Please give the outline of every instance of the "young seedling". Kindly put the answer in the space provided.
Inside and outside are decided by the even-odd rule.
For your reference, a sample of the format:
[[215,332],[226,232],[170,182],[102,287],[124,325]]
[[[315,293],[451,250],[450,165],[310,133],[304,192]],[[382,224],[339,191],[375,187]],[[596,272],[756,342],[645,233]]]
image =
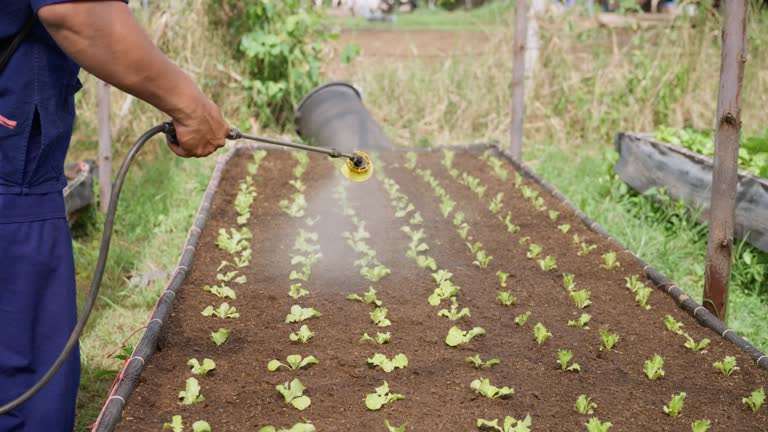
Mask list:
[[387,382],[385,380],[382,386],[375,388],[375,392],[367,394],[365,400],[366,409],[373,411],[379,410],[386,404],[399,400],[405,399],[405,396],[401,394],[391,393]]
[[550,220],[554,221],[552,222],[556,221],[560,213],[557,211],[553,210],[549,210],[548,213]]
[[409,170],[413,170],[416,166],[418,157],[416,153],[414,152],[408,152],[405,156],[407,162],[403,166]]
[[489,210],[494,214],[498,213],[502,210],[503,206],[503,196],[504,196],[503,192],[499,192],[490,202],[489,206]]
[[173,415],[171,422],[163,424],[162,429],[163,430],[169,429],[173,432],[184,432],[183,420],[181,415]]
[[288,293],[291,298],[296,299],[306,296],[310,294],[309,291],[303,288],[302,283],[295,283],[290,285],[289,293]]
[[736,357],[726,355],[723,360],[714,362],[713,367],[720,371],[723,375],[727,377],[731,375],[734,371],[740,369],[736,366],[737,362]]
[[234,319],[240,316],[235,307],[231,307],[228,303],[222,303],[216,310],[211,304],[200,313],[204,316],[208,317],[215,316],[224,319],[229,318]]
[[297,377],[291,381],[275,387],[278,392],[282,395],[286,403],[291,405],[300,411],[304,410],[310,406],[311,402],[310,398],[304,395],[305,387]]
[[305,216],[305,211],[308,205],[304,194],[299,192],[291,195],[292,200],[282,200],[278,203],[280,208],[292,218],[301,218]]
[[473,262],[473,264],[481,268],[487,268],[487,267],[493,258],[492,256],[488,255],[486,251],[485,250],[481,250],[476,253],[476,258]]
[[454,284],[449,280],[445,280],[438,283],[438,285],[428,299],[429,304],[433,306],[439,306],[443,299],[444,299],[456,296],[460,287]]
[[742,399],[743,403],[747,405],[751,409],[753,413],[757,413],[757,412],[766,400],[764,389],[762,387],[752,392],[750,397],[746,397]]
[[609,270],[620,267],[620,264],[617,259],[617,254],[614,252],[609,252],[602,255],[603,263],[600,267],[604,269]]
[[289,428],[283,428],[277,429],[273,426],[269,425],[262,428],[257,431],[260,432],[316,432],[315,426],[310,423],[296,423],[293,427]]
[[501,304],[505,306],[510,306],[516,303],[517,299],[517,298],[512,295],[510,291],[503,291],[498,293],[498,295],[496,300]]
[[229,329],[223,328],[219,328],[216,332],[212,332],[210,336],[212,341],[215,345],[220,346],[226,342],[230,333]]
[[529,250],[525,256],[529,259],[535,259],[542,251],[542,249],[540,245],[531,243],[529,246]]
[[637,275],[632,275],[630,276],[625,278],[626,284],[625,282],[625,287],[634,293],[640,288],[644,288],[644,284],[639,280],[639,276]]
[[481,430],[493,430],[501,432],[530,432],[531,430],[532,420],[529,414],[524,419],[518,420],[511,416],[506,416],[501,427],[498,425],[499,419],[491,421],[483,419],[477,419],[477,428]]
[[232,282],[240,284],[244,284],[247,280],[245,275],[236,276],[240,273],[236,270],[235,271],[231,271],[224,274],[221,273],[217,274],[217,280],[227,283],[228,282]]
[[514,321],[517,325],[522,327],[527,321],[531,314],[531,311],[526,311],[526,312],[514,318]]
[[272,372],[277,371],[280,367],[284,367],[291,370],[297,370],[315,364],[319,364],[319,361],[313,356],[308,356],[304,358],[300,355],[288,355],[286,358],[286,363],[283,363],[276,359],[270,361],[267,366],[268,370]]
[[470,357],[466,357],[466,362],[472,364],[475,368],[480,369],[485,369],[501,363],[499,359],[490,359],[487,361],[483,361],[478,353],[474,356]]
[[388,308],[381,306],[382,307],[377,307],[370,313],[370,317],[373,323],[380,327],[387,327],[391,325],[391,321],[386,318],[388,313]]
[[491,384],[489,379],[485,378],[481,378],[472,381],[470,384],[470,388],[479,394],[490,399],[501,399],[509,397],[514,394],[514,388],[504,387],[500,388],[496,387]]
[[414,225],[419,225],[423,224],[424,220],[420,212],[416,212],[409,220],[409,224]]
[[184,405],[189,405],[201,402],[205,400],[202,394],[200,393],[201,389],[198,381],[195,378],[191,377],[186,380],[185,390],[179,392],[178,396],[179,404]]
[[370,285],[368,292],[367,292],[361,296],[357,294],[351,294],[346,296],[346,299],[355,301],[359,301],[367,304],[377,306],[381,306],[382,302],[377,298],[376,290]]
[[460,227],[457,230],[457,232],[462,239],[465,240],[468,238],[468,232],[470,228],[470,226],[466,223],[462,223]]
[[530,237],[528,236],[524,236],[518,240],[518,244],[521,245],[523,245],[530,241]]
[[582,313],[579,318],[578,320],[569,320],[567,324],[572,327],[576,327],[586,329],[590,329],[587,325],[591,319],[591,315],[587,313]]
[[615,346],[619,339],[619,335],[615,333],[611,333],[606,330],[608,329],[601,328],[599,331],[600,336],[603,343],[603,347],[601,347],[601,351],[604,348],[610,351]]
[[289,336],[291,342],[299,342],[303,344],[307,343],[314,337],[314,333],[311,331],[307,325],[302,325],[298,332],[291,333]]
[[201,364],[197,359],[193,358],[193,359],[188,360],[187,365],[192,367],[191,372],[195,375],[201,375],[205,376],[212,370],[216,368],[215,362],[211,359],[205,358]]
[[602,422],[596,417],[592,417],[585,425],[588,432],[608,432],[613,425],[612,423],[608,422]]
[[691,424],[692,432],[707,432],[711,427],[711,422],[707,419],[701,419],[695,421]]
[[446,196],[444,196],[441,201],[441,203],[439,207],[442,215],[444,218],[448,218],[451,212],[454,208],[456,204],[457,203],[450,198]]
[[683,335],[686,337],[686,343],[685,341],[684,346],[692,351],[697,352],[703,350],[710,345],[711,341],[707,338],[703,339],[697,343],[693,338],[686,334]]
[[438,312],[438,316],[442,317],[446,317],[453,321],[459,320],[464,317],[469,317],[471,316],[469,308],[465,308],[459,309],[459,304],[455,297],[451,297],[451,306],[450,310],[446,309],[442,309]]
[[389,420],[385,420],[385,428],[386,426],[388,432],[405,432],[408,423],[405,423],[397,427],[390,424]]
[[395,217],[400,218],[402,218],[406,216],[411,212],[415,210],[415,208],[413,204],[412,203],[408,203],[405,207],[400,209],[396,210],[395,215]]
[[663,369],[664,361],[662,357],[655,353],[653,359],[647,360],[644,363],[644,371],[647,377],[651,380],[656,380],[664,376],[665,372]]
[[466,332],[455,326],[450,329],[446,338],[445,343],[449,346],[454,347],[468,343],[470,341],[475,337],[480,335],[485,334],[485,330],[480,327],[476,327]]
[[262,161],[267,155],[267,150],[258,150],[253,153],[253,162],[248,164],[247,169],[251,176],[255,176]]
[[500,285],[505,288],[507,287],[507,281],[510,275],[511,274],[501,271],[497,271],[496,275],[497,275]]
[[228,287],[222,284],[221,286],[216,285],[212,286],[207,286],[209,285],[204,286],[203,290],[211,293],[215,295],[220,298],[228,298],[234,300],[236,299],[236,295],[235,291]]
[[506,181],[508,177],[508,171],[503,165],[503,161],[498,158],[493,157],[489,158],[487,163],[492,169],[492,175],[493,175],[503,181]]
[[192,432],[211,432],[211,427],[209,423],[205,421],[201,420],[194,422],[192,426]]
[[405,354],[400,353],[396,355],[390,360],[386,355],[379,353],[375,353],[372,358],[370,358],[367,360],[369,364],[380,367],[385,373],[390,373],[396,369],[400,369],[408,367],[408,360]]
[[580,372],[581,370],[579,364],[574,362],[569,367],[568,363],[572,360],[573,356],[572,351],[568,350],[558,350],[558,358],[557,362],[560,366],[562,371],[569,371]]
[[306,186],[302,180],[298,178],[297,179],[289,180],[289,184],[295,188],[298,192],[304,192],[306,188]]
[[581,242],[579,245],[581,249],[577,252],[577,256],[585,256],[589,254],[592,251],[597,248],[597,245],[592,244],[592,245],[589,244],[585,242]]
[[428,256],[420,255],[416,257],[416,264],[421,268],[427,268],[433,271],[437,269],[437,264],[434,258]]
[[360,270],[360,274],[368,280],[374,283],[379,281],[391,273],[391,270],[385,266],[381,264],[374,267],[364,267]]
[[581,290],[569,292],[571,297],[578,308],[583,309],[589,306],[592,303],[589,299],[591,295],[591,291],[587,289],[583,289]]
[[465,215],[463,212],[459,211],[454,214],[453,221],[454,226],[459,226],[463,223],[465,219]]
[[543,324],[539,322],[535,326],[533,331],[536,342],[540,347],[548,339],[552,337],[552,333],[551,333],[545,328]]
[[514,175],[514,183],[513,183],[516,189],[520,189],[522,186],[522,177],[519,173],[515,172]]
[[219,248],[231,254],[235,254],[244,251],[250,247],[247,240],[253,237],[249,229],[244,227],[239,231],[233,228],[230,228],[230,234],[222,227],[218,232],[217,243],[216,243]]
[[543,210],[545,209],[544,205],[544,201],[543,197],[539,196],[531,200],[531,202],[533,206],[536,210]]
[[575,404],[575,408],[578,413],[585,415],[592,415],[597,407],[596,403],[592,402],[592,398],[582,394],[578,398]]
[[563,276],[563,287],[569,292],[570,292],[574,291],[576,287],[575,280],[575,274],[568,273],[564,273]]
[[667,329],[672,332],[676,334],[681,335],[684,333],[682,329],[684,324],[676,320],[670,315],[666,315],[664,322]]
[[651,310],[651,305],[647,304],[651,293],[652,293],[653,289],[649,287],[642,286],[636,289],[636,295],[635,299],[640,306],[647,310]]
[[369,342],[373,342],[380,345],[388,343],[391,339],[391,333],[389,332],[383,333],[377,332],[376,336],[374,337],[369,336],[368,333],[364,333],[363,336],[359,339],[359,343]]
[[679,416],[683,409],[686,396],[686,392],[681,392],[673,396],[666,407],[665,405],[663,408],[664,413],[665,413],[671,417],[675,417]]
[[512,222],[511,219],[512,215],[511,211],[508,211],[503,219],[501,215],[497,215],[498,219],[504,223],[508,232],[513,234],[519,231],[520,227]]
[[304,321],[313,318],[322,316],[319,312],[313,308],[303,308],[299,305],[293,305],[290,310],[290,313],[286,317],[286,323],[296,323]]
[[542,270],[546,272],[553,270],[557,268],[556,259],[552,256],[547,256],[543,259],[538,259],[537,262]]
[[558,226],[558,228],[562,233],[567,234],[571,228],[571,225],[569,224],[562,224]]
[[572,240],[574,244],[579,244],[583,242],[583,238],[578,235],[580,234],[575,234],[572,236]]

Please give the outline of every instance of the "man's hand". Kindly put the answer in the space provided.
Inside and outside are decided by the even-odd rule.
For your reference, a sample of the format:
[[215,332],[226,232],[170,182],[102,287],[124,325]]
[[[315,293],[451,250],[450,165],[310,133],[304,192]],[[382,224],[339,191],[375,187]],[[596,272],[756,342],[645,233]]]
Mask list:
[[152,43],[133,16],[126,4],[118,1],[75,1],[48,5],[39,10],[38,17],[59,46],[84,69],[106,82],[151,104],[171,117],[176,128],[179,144],[170,146],[172,151],[181,157],[200,157],[209,155],[224,145],[224,141],[229,129],[218,107],[206,97],[186,74],[163,55]]

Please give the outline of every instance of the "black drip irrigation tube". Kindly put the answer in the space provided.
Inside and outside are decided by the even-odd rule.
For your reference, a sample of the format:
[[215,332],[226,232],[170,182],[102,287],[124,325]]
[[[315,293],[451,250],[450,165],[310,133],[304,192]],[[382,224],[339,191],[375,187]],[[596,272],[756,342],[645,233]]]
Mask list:
[[[196,248],[209,215],[210,209],[224,170],[229,161],[235,156],[243,152],[264,149],[272,151],[285,151],[256,144],[237,143],[230,151],[220,157],[210,180],[193,224],[189,231],[179,263],[165,291],[161,294],[146,326],[146,330],[130,358],[126,360],[113,385],[98,418],[92,427],[95,432],[112,432],[121,419],[123,410],[127,400],[138,384],[139,378],[151,356],[158,350],[158,342],[161,332],[171,313],[176,293],[183,283],[194,257]],[[475,153],[491,150],[508,161],[520,174],[536,183],[548,193],[572,210],[587,228],[599,234],[626,252],[641,264],[647,277],[662,291],[674,299],[678,306],[692,316],[702,325],[714,331],[750,356],[760,368],[768,370],[768,357],[682,291],[676,284],[638,257],[597,223],[580,210],[555,188],[526,165],[515,161],[509,153],[500,148],[498,144],[471,144],[456,146],[440,146],[427,149],[413,149],[413,151],[425,153],[447,150],[460,150]]]

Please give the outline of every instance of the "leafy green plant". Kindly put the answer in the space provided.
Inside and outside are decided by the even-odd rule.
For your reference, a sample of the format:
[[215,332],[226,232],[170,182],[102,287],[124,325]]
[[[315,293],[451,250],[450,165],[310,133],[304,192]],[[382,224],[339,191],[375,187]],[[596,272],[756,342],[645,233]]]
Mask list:
[[229,318],[234,319],[239,318],[240,314],[239,314],[234,306],[230,306],[228,303],[224,302],[216,309],[211,305],[208,306],[200,313],[204,316],[208,317],[215,316],[224,319]]
[[299,379],[296,378],[291,381],[275,387],[278,392],[282,395],[286,403],[291,405],[298,410],[302,411],[309,407],[311,403],[311,399],[307,396],[304,395],[305,387]]
[[302,283],[295,283],[290,285],[289,292],[289,296],[294,299],[297,299],[310,294],[309,291],[303,288]]
[[473,264],[481,268],[487,268],[490,262],[492,261],[493,257],[487,254],[486,250],[479,250],[476,254],[476,258],[473,262]]
[[680,335],[684,333],[682,329],[684,324],[676,320],[670,315],[666,315],[664,322],[667,329],[672,332],[676,334]]
[[498,213],[502,210],[503,206],[503,199],[504,193],[500,192],[490,201],[489,205],[489,209],[493,214],[497,214]]
[[609,270],[620,267],[620,264],[617,259],[617,254],[614,252],[609,252],[602,255],[603,263],[600,267],[604,269]]
[[673,396],[667,405],[663,407],[663,412],[671,417],[675,417],[679,416],[683,409],[686,396],[686,392],[681,392]]
[[253,152],[253,161],[247,165],[247,169],[248,173],[252,176],[256,175],[259,167],[262,161],[267,155],[267,150],[258,150]]
[[647,304],[651,293],[652,293],[653,289],[649,287],[642,286],[636,289],[636,295],[635,299],[640,306],[647,310],[651,309],[651,305]]
[[211,340],[215,345],[220,346],[226,342],[230,333],[229,329],[223,328],[219,328],[216,332],[212,332],[210,336],[211,336]]
[[747,405],[751,409],[753,413],[757,413],[757,412],[766,400],[764,389],[761,387],[751,393],[750,397],[746,397],[742,399],[743,403]]
[[296,423],[290,429],[283,428],[277,429],[273,426],[269,425],[262,428],[257,432],[316,432],[315,426],[310,423]]
[[523,326],[527,321],[531,314],[531,311],[526,311],[526,312],[514,318],[514,322],[519,326]]
[[542,251],[542,249],[540,245],[531,243],[529,246],[529,249],[526,255],[527,259],[535,259]]
[[465,218],[465,214],[460,211],[456,211],[458,212],[454,213],[453,222],[454,226],[459,226],[464,222]]
[[497,301],[501,304],[505,306],[510,306],[516,303],[517,299],[517,298],[512,295],[510,291],[503,291],[499,293],[497,297]]
[[296,370],[301,369],[314,364],[319,364],[319,361],[313,356],[308,356],[304,358],[300,355],[295,354],[293,355],[287,355],[285,364],[276,359],[270,360],[267,366],[268,370],[272,372],[277,371],[280,367],[284,367],[291,370]]
[[248,241],[248,239],[252,238],[252,234],[248,228],[244,227],[242,229],[238,230],[231,228],[229,233],[223,228],[219,229],[216,243],[219,248],[229,253],[234,254],[238,253],[250,248]]
[[553,210],[549,210],[548,212],[548,216],[553,222],[556,221],[560,213],[557,211]]
[[222,284],[223,285],[219,285],[209,286],[207,285],[203,287],[203,291],[209,292],[215,295],[220,298],[228,298],[234,300],[236,299],[236,295],[235,291],[228,287]]
[[542,259],[538,259],[537,262],[542,270],[547,272],[556,269],[557,267],[556,259],[553,256],[549,255]]
[[570,292],[574,291],[576,286],[575,283],[575,274],[569,273],[564,273],[563,276],[563,286],[566,290]]
[[465,307],[466,308],[459,309],[459,304],[455,297],[451,297],[451,305],[450,309],[442,309],[438,312],[438,316],[442,317],[446,317],[453,321],[459,320],[464,317],[469,317],[471,316],[469,308]]
[[514,395],[514,389],[506,386],[499,388],[491,384],[489,379],[485,378],[482,378],[471,381],[470,388],[479,394],[490,399],[502,399]]
[[385,420],[385,428],[386,426],[388,432],[404,432],[406,431],[407,423],[405,423],[399,426],[392,426],[388,420]]
[[388,312],[388,308],[381,306],[376,308],[370,313],[370,317],[373,323],[380,327],[387,327],[391,325],[391,321],[387,317]]
[[626,284],[625,282],[625,287],[634,293],[640,288],[644,288],[644,284],[639,280],[639,275],[632,275],[630,276],[625,278]]
[[615,346],[619,339],[619,335],[615,333],[611,333],[607,331],[607,329],[602,328],[599,330],[599,334],[603,343],[603,348],[610,351]]
[[592,398],[582,394],[578,398],[575,404],[575,408],[578,413],[585,415],[592,415],[597,406],[592,400]]
[[424,220],[420,212],[416,212],[409,220],[409,224],[414,225],[421,225],[424,221]]
[[479,198],[483,198],[483,196],[487,188],[486,186],[481,184],[479,179],[470,175],[467,173],[463,173],[461,182],[469,187]]
[[501,363],[499,359],[494,358],[487,361],[483,361],[478,353],[474,356],[470,357],[466,357],[466,362],[472,364],[475,368],[479,369],[484,368],[482,369],[493,367],[491,366],[497,365]]
[[558,358],[557,363],[560,364],[562,371],[571,371],[580,372],[581,370],[579,364],[574,362],[569,367],[568,363],[572,360],[573,356],[572,351],[568,350],[558,350]]
[[192,367],[191,372],[195,375],[206,375],[217,367],[214,361],[206,357],[201,364],[197,359],[193,358],[187,361],[187,365]]
[[530,241],[530,237],[528,236],[523,236],[525,237],[522,237],[518,240],[518,244],[523,245]]
[[468,331],[464,331],[459,328],[455,326],[450,329],[446,338],[445,343],[449,346],[454,347],[468,343],[470,341],[477,336],[485,334],[485,330],[480,327],[475,327]]
[[227,283],[228,282],[232,282],[240,284],[244,284],[247,280],[245,275],[236,276],[240,273],[236,269],[235,271],[231,271],[224,274],[221,273],[217,274],[217,280],[223,282]]
[[462,239],[465,240],[468,238],[468,232],[470,228],[470,226],[466,223],[462,223],[460,227],[457,230],[457,232]]
[[508,233],[512,233],[513,234],[519,231],[520,231],[520,227],[512,222],[511,219],[512,215],[511,211],[508,211],[503,219],[501,215],[497,215],[498,219],[504,223],[506,227]]
[[304,192],[306,188],[306,186],[303,181],[299,178],[295,179],[291,180],[290,179],[288,183],[292,186],[299,192]]
[[562,233],[567,234],[571,228],[571,225],[569,224],[562,224],[558,226],[558,231],[559,229]]
[[322,316],[319,312],[313,308],[303,308],[299,305],[293,305],[290,310],[290,313],[286,317],[286,323],[296,323],[304,321],[313,318]]
[[401,353],[396,355],[390,360],[386,355],[379,353],[375,353],[372,357],[367,360],[369,364],[380,367],[384,372],[389,373],[396,369],[400,369],[408,367],[408,360],[405,354]]
[[711,427],[711,422],[707,419],[701,419],[695,421],[691,424],[692,432],[707,432]]
[[657,380],[665,375],[665,371],[663,370],[664,362],[663,358],[658,354],[654,354],[653,358],[644,362],[644,371],[647,377],[651,380]]
[[448,218],[452,210],[455,208],[456,202],[450,198],[445,195],[441,200],[440,206],[439,206],[441,213],[444,218]]
[[524,419],[518,420],[511,416],[506,416],[501,426],[499,426],[498,419],[491,421],[483,419],[477,419],[477,428],[481,430],[495,430],[501,432],[530,432],[531,430],[532,420],[529,414]]
[[613,425],[609,422],[602,422],[596,417],[591,417],[585,425],[588,432],[608,432]]
[[309,342],[314,336],[314,334],[307,325],[302,325],[298,332],[294,332],[289,335],[290,342],[299,342],[305,344]]
[[686,334],[685,333],[686,341],[683,346],[695,352],[700,351],[704,349],[710,345],[711,341],[707,338],[703,339],[697,343],[693,338]]
[[506,181],[508,177],[508,170],[504,166],[504,162],[500,159],[496,157],[490,157],[487,162],[490,167],[491,167],[492,171],[492,175],[493,175],[503,181]]
[[587,307],[591,304],[590,298],[591,294],[591,291],[587,289],[583,289],[579,290],[570,292],[570,296],[578,308],[583,309]]
[[295,193],[291,196],[292,200],[281,200],[279,203],[279,207],[292,218],[299,218],[304,217],[306,208],[307,208],[308,204],[305,197],[303,193]]
[[441,270],[437,273],[432,274],[438,285],[428,299],[429,304],[433,306],[438,306],[441,302],[444,299],[456,296],[459,290],[458,286],[454,284],[450,280],[451,272],[446,272],[441,275],[450,275],[443,279],[441,276],[435,276],[440,274],[444,270]]
[[423,268],[427,268],[433,271],[437,269],[437,263],[435,259],[429,256],[421,255],[416,257],[416,263],[418,267]]
[[587,313],[582,313],[579,318],[580,319],[574,320],[569,320],[567,324],[572,327],[576,327],[586,329],[590,329],[587,325],[591,319],[591,315]]
[[597,245],[593,244],[589,244],[585,242],[581,242],[579,245],[580,249],[577,253],[577,256],[585,256],[589,254],[589,253],[597,248]]
[[365,400],[366,409],[373,411],[379,410],[386,404],[399,400],[405,399],[404,395],[395,393],[391,393],[387,382],[385,380],[382,386],[375,388],[375,392],[367,394]]
[[510,275],[511,274],[501,271],[497,271],[496,274],[500,283],[501,287],[507,287],[507,281]]
[[184,429],[182,417],[181,415],[173,415],[171,422],[163,423],[162,430],[170,429],[174,432],[183,432]]
[[388,343],[391,339],[391,332],[382,333],[378,331],[375,337],[368,336],[368,333],[364,333],[363,336],[359,339],[359,343],[369,342],[373,342],[380,345]]
[[382,302],[377,298],[377,294],[375,289],[371,286],[369,286],[369,290],[361,296],[357,294],[351,294],[346,296],[346,299],[355,301],[359,301],[367,304],[377,306],[381,306]]
[[404,165],[404,167],[410,170],[414,169],[417,163],[418,157],[416,153],[411,151],[407,153],[406,153],[405,157],[407,162]]
[[209,423],[205,421],[201,420],[194,422],[192,426],[193,432],[211,432],[211,427]]
[[540,347],[547,340],[552,337],[552,333],[551,333],[545,328],[543,324],[539,322],[535,326],[533,331],[536,342]]
[[731,375],[734,371],[740,369],[735,365],[737,365],[737,361],[735,357],[726,355],[723,360],[717,361],[713,363],[713,367],[720,371],[723,375],[727,377]]
[[201,402],[205,400],[205,399],[201,393],[201,389],[198,381],[195,378],[191,377],[186,380],[185,390],[180,391],[178,395],[179,404],[184,405],[189,405]]

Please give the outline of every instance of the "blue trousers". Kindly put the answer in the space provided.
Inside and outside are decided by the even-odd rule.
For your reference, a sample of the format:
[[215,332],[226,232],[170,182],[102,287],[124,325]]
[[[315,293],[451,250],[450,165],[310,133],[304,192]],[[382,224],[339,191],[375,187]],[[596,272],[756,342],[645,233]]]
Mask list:
[[[13,223],[0,223],[0,312],[0,403],[6,403],[22,393],[43,375],[60,352],[76,322],[77,314],[74,266],[70,232],[66,219],[60,218]],[[71,432],[74,426],[76,399],[80,376],[79,349],[76,348],[64,366],[40,392],[11,413],[0,417],[0,432]]]

